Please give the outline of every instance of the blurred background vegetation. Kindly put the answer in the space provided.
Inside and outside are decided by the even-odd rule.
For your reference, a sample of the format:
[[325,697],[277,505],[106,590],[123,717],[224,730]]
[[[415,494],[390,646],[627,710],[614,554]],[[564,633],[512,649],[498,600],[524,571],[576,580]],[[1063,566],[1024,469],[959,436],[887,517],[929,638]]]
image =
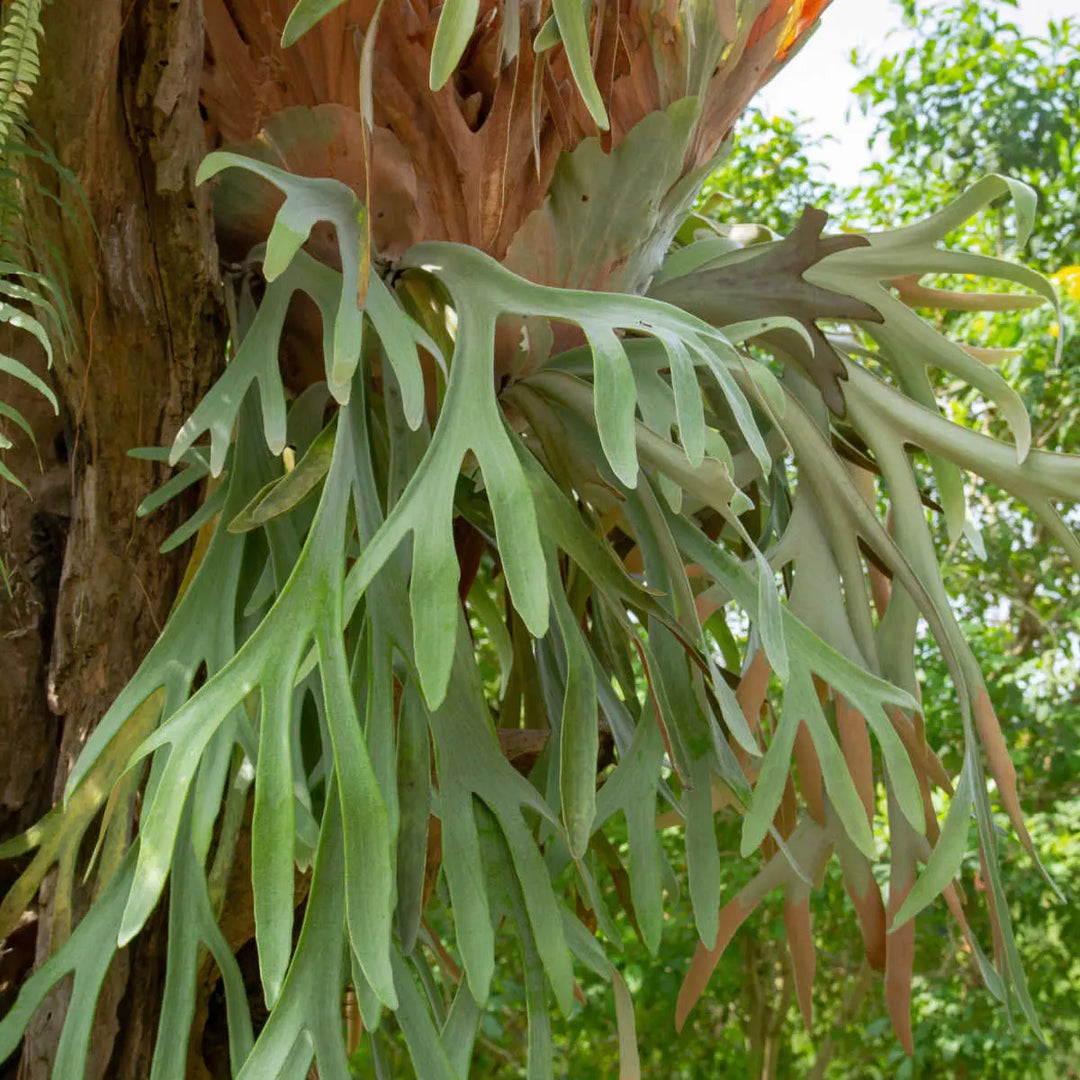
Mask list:
[[[681,1035],[673,1027],[674,1000],[696,942],[688,897],[669,894],[664,940],[656,956],[649,956],[628,917],[621,915],[622,973],[634,998],[642,1075],[653,1080],[916,1077],[1063,1080],[1080,1075],[1080,756],[1080,608],[1071,592],[1071,571],[1035,519],[991,487],[970,493],[981,537],[970,537],[950,551],[942,527],[940,541],[952,595],[983,670],[1017,768],[1033,838],[1068,902],[1057,902],[1005,826],[1001,833],[1014,925],[1047,1041],[1044,1048],[1021,1020],[1015,1026],[988,993],[941,900],[922,914],[913,996],[915,1058],[906,1059],[888,1025],[879,978],[870,979],[838,872],[812,900],[819,958],[812,1032],[806,1032],[795,1004],[778,896],[738,933]],[[986,172],[999,172],[1027,181],[1040,195],[1035,233],[1020,258],[1054,278],[1063,299],[1062,321],[1048,307],[1019,314],[948,316],[954,337],[979,348],[1009,350],[993,358],[1039,417],[1035,445],[1080,454],[1080,148],[1080,19],[1051,23],[1038,36],[1025,36],[1009,19],[1016,0],[970,0],[942,5],[897,0],[910,31],[900,48],[873,64],[853,55],[853,102],[875,121],[875,161],[859,187],[840,189],[830,181],[828,140],[813,140],[798,117],[746,113],[730,157],[706,184],[698,211],[720,225],[755,222],[786,234],[806,203],[826,207],[841,229],[870,229],[927,215]],[[611,1077],[618,1073],[617,1033],[610,984],[583,976],[580,1007],[570,1019],[551,1013],[558,1059],[571,1080]],[[524,1018],[524,986],[506,967],[481,1031],[475,1076],[524,1077],[526,1030],[500,1021],[500,999],[507,1018]],[[920,662],[928,736],[951,770],[959,767],[962,735],[945,666],[928,638]],[[408,1077],[409,1061],[389,1021],[380,1039],[364,1040],[355,1064],[356,1077]],[[957,237],[970,250],[1006,255],[1011,250],[1007,212],[990,210]],[[973,391],[941,382],[938,389],[953,418],[978,429],[995,430],[1000,420]],[[750,875],[751,867],[738,858],[738,821],[719,814],[717,826],[729,897]],[[681,844],[665,843],[675,875],[685,881]],[[977,856],[966,879],[980,888]],[[1058,338],[1065,338],[1062,360],[1054,362]],[[973,288],[975,283],[952,280],[948,288]],[[609,889],[626,887],[613,876]]]

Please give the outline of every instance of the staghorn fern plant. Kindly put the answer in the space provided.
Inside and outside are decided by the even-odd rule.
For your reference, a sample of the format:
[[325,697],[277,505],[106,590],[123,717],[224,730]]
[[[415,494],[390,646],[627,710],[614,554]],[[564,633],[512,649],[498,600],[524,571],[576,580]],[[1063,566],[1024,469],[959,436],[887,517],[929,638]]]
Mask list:
[[[516,937],[524,970],[530,1078],[553,1075],[548,995],[568,1014],[575,1008],[574,963],[612,981],[624,1077],[638,1076],[631,999],[615,964],[617,903],[655,952],[674,876],[656,835],[660,822],[681,821],[698,944],[675,1009],[684,1023],[727,944],[767,892],[781,888],[798,1001],[808,1026],[815,956],[808,898],[829,857],[838,857],[870,966],[883,973],[888,1011],[902,1045],[913,1046],[908,1007],[917,913],[940,897],[950,908],[990,991],[1039,1029],[1013,939],[987,774],[1019,840],[1031,851],[1007,748],[942,583],[934,532],[971,540],[964,485],[979,476],[1025,500],[1079,566],[1080,549],[1059,508],[1080,499],[1080,460],[1033,450],[1024,406],[987,358],[941,336],[909,307],[972,306],[972,295],[913,288],[923,275],[977,274],[1026,288],[981,296],[989,311],[1056,300],[1046,280],[1019,265],[944,248],[942,239],[992,200],[1013,199],[1021,244],[1034,211],[1029,190],[991,176],[925,222],[892,232],[831,236],[813,209],[786,238],[744,245],[687,213],[743,106],[811,30],[824,2],[547,3],[299,3],[205,0],[208,52],[202,92],[209,134],[226,145],[207,156],[233,326],[230,364],[168,448],[137,452],[187,467],[143,503],[142,514],[210,477],[203,505],[166,546],[197,537],[185,587],[158,642],[97,727],[70,775],[63,803],[0,854],[34,856],[0,908],[3,937],[54,867],[61,946],[29,980],[0,1028],[0,1057],[11,1051],[49,988],[68,973],[75,984],[53,1076],[81,1078],[99,988],[115,953],[138,935],[168,889],[168,972],[151,1080],[183,1076],[210,956],[223,982],[234,1077],[349,1076],[342,999],[351,994],[367,1033],[392,1011],[421,1078],[465,1077],[505,933]],[[948,663],[968,739],[959,776],[945,771],[922,719],[913,655],[922,620]],[[1010,423],[1011,446],[952,423],[936,405],[937,370],[974,385]],[[736,896],[722,896],[715,815],[741,819],[741,856],[760,868]],[[988,951],[969,928],[976,895],[960,878],[974,815],[992,933]],[[236,949],[254,937],[268,1019],[256,1032]],[[96,879],[97,901],[72,927],[75,875]],[[621,814],[629,841],[621,855],[605,837]],[[629,888],[611,895],[602,880],[614,863]],[[480,670],[481,645],[498,658],[494,678]]]

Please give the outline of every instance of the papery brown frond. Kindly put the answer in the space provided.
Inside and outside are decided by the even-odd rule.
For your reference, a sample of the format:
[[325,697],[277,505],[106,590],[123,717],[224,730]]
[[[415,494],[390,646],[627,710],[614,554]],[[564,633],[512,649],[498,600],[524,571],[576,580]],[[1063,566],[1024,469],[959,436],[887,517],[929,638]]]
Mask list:
[[[675,1015],[676,1029],[681,1030],[688,1016],[705,990],[715,968],[736,932],[769,892],[784,885],[798,906],[806,886],[783,853],[773,855],[755,877],[724,905],[720,912],[718,934],[712,949],[699,941],[677,997]],[[837,830],[831,826],[824,828],[805,818],[790,837],[790,848],[813,876],[817,874]],[[813,965],[803,945],[796,947],[799,952],[800,979],[806,984],[813,981]],[[802,915],[796,912],[793,917],[796,923],[802,924]]]
[[759,255],[733,265],[722,265],[667,280],[651,291],[654,297],[676,301],[681,307],[717,326],[748,318],[784,315],[799,319],[813,342],[811,350],[793,330],[777,330],[761,336],[794,358],[802,366],[834,413],[843,416],[844,402],[840,382],[846,377],[843,362],[817,325],[817,320],[859,320],[878,323],[883,319],[875,309],[861,300],[809,283],[803,275],[812,266],[834,253],[869,244],[862,235],[822,236],[822,231],[829,215],[820,209],[807,207],[793,231],[782,242],[769,246]]
[[855,910],[866,958],[872,970],[883,973],[886,967],[887,947],[886,915],[880,887],[876,879],[870,862],[845,835],[837,834],[836,847],[841,866],[844,888]]
[[872,823],[874,814],[875,798],[872,749],[866,720],[860,712],[849,705],[839,694],[835,703],[837,729],[842,750],[856,788],[865,809],[868,822]]
[[896,1035],[906,1053],[912,1057],[914,1048],[911,1020],[911,987],[914,965],[916,919],[912,918],[898,928],[892,929],[895,916],[915,883],[916,873],[916,850],[917,836],[900,813],[889,814],[892,825],[889,897],[886,912],[889,931],[886,937],[886,958],[884,980],[886,1006]]
[[1025,822],[1022,809],[1020,805],[1016,771],[1007,749],[1002,731],[985,687],[981,687],[976,698],[974,712],[977,730],[1003,805],[1026,850],[1037,860],[1033,842]]
[[808,811],[819,824],[825,825],[824,786],[820,762],[808,728],[804,722],[800,721],[794,745],[794,756],[799,775],[800,789]]
[[[287,154],[277,144],[284,110],[332,106],[358,113],[361,45],[375,14],[375,0],[348,0],[286,49],[279,41],[294,0],[206,0],[206,48],[201,98],[210,143],[261,148],[296,173],[336,177],[354,188],[372,211],[376,255],[393,261],[412,242],[435,239],[467,243],[502,260],[530,214],[544,204],[559,155],[599,133],[573,81],[561,43],[537,55],[531,41],[547,8],[522,4],[520,38],[515,58],[506,59],[502,4],[483,0],[472,37],[453,78],[438,92],[429,89],[431,53],[441,6],[417,0],[385,8],[377,26],[371,81],[374,129],[370,194],[365,187],[358,120],[336,113],[337,135],[329,139],[325,113],[312,121],[311,146],[291,137]],[[786,53],[814,20],[824,4],[774,3],[751,24],[732,4],[717,5],[712,42],[692,46],[684,22],[698,5],[647,5],[619,0],[594,8],[591,28],[595,73],[611,122],[600,143],[608,153],[647,117],[686,97],[695,50],[708,47],[717,64],[699,88],[700,114],[681,166],[686,176],[709,162],[752,96],[774,74]],[[273,213],[277,204],[266,194],[265,205],[251,208],[251,221],[224,220],[223,227],[238,243],[252,235],[253,223]]]
[[816,949],[814,945],[812,923],[809,905],[809,888],[803,885],[802,889],[792,889],[784,904],[784,922],[791,959],[797,999],[805,1026],[809,1030],[812,1025],[812,993],[816,964]]

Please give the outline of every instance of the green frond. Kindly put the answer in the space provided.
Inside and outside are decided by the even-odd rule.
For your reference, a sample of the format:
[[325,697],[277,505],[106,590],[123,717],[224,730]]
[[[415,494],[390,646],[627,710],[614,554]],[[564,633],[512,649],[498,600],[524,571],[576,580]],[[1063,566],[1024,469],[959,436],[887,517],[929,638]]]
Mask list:
[[40,73],[39,51],[42,34],[41,14],[46,0],[12,0],[7,9],[0,32],[0,146],[4,145],[25,120],[25,107]]
[[[26,142],[26,107],[40,73],[40,51],[43,35],[41,15],[47,0],[14,0],[6,6],[0,31],[0,298],[0,321],[31,335],[40,343],[51,369],[55,346],[65,347],[70,337],[71,323],[65,288],[49,274],[32,271],[26,264],[33,253],[27,249],[20,186],[28,181],[24,172],[18,168],[17,161],[26,156],[41,159],[61,171],[66,179],[72,178],[46,146],[33,146]],[[14,357],[0,356],[0,370],[34,387],[58,412],[58,404],[50,386]],[[0,415],[33,436],[22,414],[0,401]],[[14,483],[25,491],[25,485],[0,461],[0,483]],[[0,430],[0,451],[13,445]],[[7,585],[7,569],[0,564],[0,570]]]

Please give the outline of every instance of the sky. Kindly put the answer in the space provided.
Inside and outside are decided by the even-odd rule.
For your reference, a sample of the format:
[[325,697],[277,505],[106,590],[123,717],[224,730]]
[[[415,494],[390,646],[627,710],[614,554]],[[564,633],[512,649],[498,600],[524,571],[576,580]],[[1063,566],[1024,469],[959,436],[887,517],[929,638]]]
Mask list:
[[[899,51],[906,40],[897,5],[890,0],[834,0],[823,15],[818,30],[782,72],[760,94],[757,102],[769,115],[794,112],[807,119],[812,134],[834,136],[828,156],[831,178],[845,185],[858,182],[860,170],[871,161],[867,144],[872,125],[861,115],[850,91],[858,77],[848,58],[855,47],[875,61],[885,53]],[[1044,33],[1048,21],[1080,13],[1079,0],[1020,0],[1019,6],[1007,15],[1027,33]]]

